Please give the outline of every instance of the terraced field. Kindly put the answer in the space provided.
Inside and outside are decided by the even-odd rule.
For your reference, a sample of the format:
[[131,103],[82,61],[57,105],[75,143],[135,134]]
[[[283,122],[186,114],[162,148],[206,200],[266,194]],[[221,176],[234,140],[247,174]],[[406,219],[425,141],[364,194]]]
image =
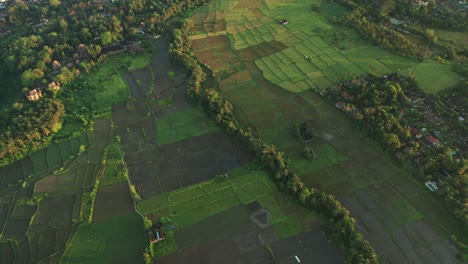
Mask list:
[[[213,70],[222,94],[235,105],[237,117],[254,130],[266,141],[277,146],[287,154],[292,167],[308,186],[313,186],[337,196],[356,219],[359,229],[374,246],[384,263],[458,263],[456,255],[459,251],[449,240],[449,235],[459,233],[461,229],[457,223],[443,207],[440,201],[425,188],[423,184],[413,180],[410,169],[399,167],[396,162],[374,147],[357,131],[343,114],[323,100],[316,92],[333,84],[338,80],[349,80],[353,76],[371,71],[381,75],[399,70],[404,73],[411,68],[426,91],[435,91],[426,80],[432,78],[429,68],[445,68],[435,62],[421,63],[389,53],[379,48],[366,44],[351,30],[330,24],[321,14],[310,11],[311,2],[291,1],[241,1],[222,1],[200,8],[192,17],[195,23],[192,42],[196,56]],[[302,143],[295,137],[294,126],[303,121],[310,122],[320,136],[315,142]],[[318,157],[311,161],[305,159],[303,154],[304,146],[311,147]],[[278,19],[288,19],[288,25],[279,25]],[[457,75],[451,71],[450,79],[457,80]],[[222,25],[226,25],[226,30],[216,31]]]
[[[430,93],[455,85],[463,78],[452,70],[451,66],[433,62],[420,62],[396,55],[364,42],[353,30],[331,24],[325,16],[339,16],[344,9],[337,4],[322,3],[322,14],[312,11],[311,5],[317,1],[230,1],[224,0],[199,9],[193,17],[196,24],[194,30],[193,43],[201,60],[211,66],[221,80],[232,77],[243,69],[240,60],[253,60],[265,79],[291,92],[298,93],[312,89],[322,90],[341,80],[349,80],[354,76],[370,73],[381,75],[397,72],[414,74],[424,90]],[[284,26],[277,22],[281,19],[287,19],[288,23]],[[222,63],[228,58],[227,63]],[[226,58],[225,53],[230,54]]]

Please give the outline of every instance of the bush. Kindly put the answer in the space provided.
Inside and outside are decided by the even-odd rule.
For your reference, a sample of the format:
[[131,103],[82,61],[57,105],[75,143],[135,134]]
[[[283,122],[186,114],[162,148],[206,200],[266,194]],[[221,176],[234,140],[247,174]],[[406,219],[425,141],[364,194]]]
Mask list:
[[304,150],[304,155],[306,159],[311,160],[316,158],[315,152],[314,152],[312,148],[308,147],[305,147]]

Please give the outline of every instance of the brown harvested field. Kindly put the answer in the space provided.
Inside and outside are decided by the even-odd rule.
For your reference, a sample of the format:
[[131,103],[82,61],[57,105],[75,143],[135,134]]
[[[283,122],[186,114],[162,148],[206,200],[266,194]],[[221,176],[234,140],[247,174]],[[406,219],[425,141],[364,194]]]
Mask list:
[[141,197],[144,199],[161,194],[162,193],[161,188],[157,180],[157,174],[155,165],[146,165],[142,164],[140,165],[128,166],[128,172],[131,182],[136,186]]
[[[221,263],[230,264],[236,264],[240,263],[241,257],[240,253],[235,244],[232,240],[225,238],[220,238],[218,239],[188,247],[178,252],[162,258],[158,259],[158,263],[165,264],[184,264],[188,263],[195,264],[217,264]],[[254,263],[272,263],[270,262],[263,262],[259,261]]]
[[99,119],[94,122],[93,127],[93,136],[94,142],[93,142],[98,148],[101,152],[106,148],[109,142],[109,140],[111,129],[111,123],[109,119]]
[[[275,229],[267,227],[262,229],[250,219],[251,213],[247,207],[241,206],[237,206],[210,217],[198,223],[176,231],[175,236],[177,244],[181,250],[171,255],[158,259],[158,263],[237,263],[256,263],[263,264],[272,263],[272,259],[270,254],[266,249],[263,243],[265,240],[269,241],[278,239],[274,230]],[[262,237],[266,238],[262,241]]]
[[126,182],[120,182],[99,187],[95,200],[95,205],[93,218],[93,222],[96,222],[114,217],[128,214],[134,211],[133,203],[129,189],[128,183]]
[[328,242],[326,238],[320,230],[317,230],[299,234],[293,237],[274,242],[270,244],[273,254],[275,257],[275,263],[288,264],[293,264],[297,263],[295,256],[296,256],[300,259],[301,263],[344,263],[344,256],[337,246]]
[[248,61],[253,61],[257,59],[262,57],[266,57],[270,55],[281,51],[286,48],[287,48],[287,46],[281,42],[275,40],[271,40],[273,41],[264,42],[244,48],[238,50],[239,57],[243,60]]
[[21,163],[23,167],[23,173],[24,177],[27,177],[34,173],[34,167],[32,162],[30,158],[28,157],[21,159]]
[[118,126],[133,122],[141,118],[140,114],[136,111],[136,102],[132,101],[130,101],[125,104],[123,104],[115,105],[112,109],[112,120],[114,124],[114,125]]
[[0,238],[7,240],[20,240],[24,239],[27,229],[28,231],[29,223],[30,219],[8,219],[6,223],[2,232],[2,237]]
[[11,184],[16,184],[18,181],[23,179],[23,167],[21,164],[21,160],[15,162],[1,168],[0,169],[1,170],[0,177],[1,175],[0,182],[0,189],[2,189],[6,187]]
[[74,209],[76,199],[76,195],[65,195],[61,196],[57,196],[44,198],[40,203],[37,211],[33,221],[30,228],[34,228],[35,225],[50,225],[56,228],[62,228],[67,227],[72,225],[72,216]]
[[123,151],[126,153],[133,153],[138,151],[139,146],[138,142],[135,139],[134,140],[130,131],[128,131],[126,126],[121,126],[114,129],[114,135],[120,137],[122,144]]
[[31,216],[36,212],[37,208],[37,206],[19,205],[17,205],[9,217],[11,219],[20,219],[18,220],[25,219],[30,219]]
[[140,92],[140,90],[136,80],[132,77],[132,75],[128,73],[124,73],[122,76],[125,81],[130,89],[130,94],[134,97],[141,95]]
[[225,35],[216,35],[218,36],[213,36],[201,39],[196,39],[192,40],[192,46],[194,50],[198,50],[211,49],[217,47],[221,47],[227,45],[229,45],[229,41]]
[[[131,72],[130,74],[133,79],[136,80],[137,84],[139,83],[138,87],[138,95],[144,96],[148,91],[152,84],[152,75],[149,69],[148,68],[144,68]],[[132,93],[133,97],[137,95]]]
[[11,244],[11,243],[15,243],[12,241],[6,241],[8,242],[0,243],[0,262],[3,263],[12,263],[15,261],[15,257],[14,250]]
[[208,134],[193,138],[165,145],[158,148],[151,149],[141,152],[134,153],[124,157],[129,169],[129,175],[133,184],[138,187],[143,198],[148,198],[152,196],[211,179],[218,174],[224,173],[237,167],[251,160],[251,157],[244,154],[239,151],[234,143],[224,133],[217,133],[213,134]]
[[5,224],[8,217],[8,213],[10,208],[10,205],[8,204],[0,204],[0,230],[3,230],[4,224]]

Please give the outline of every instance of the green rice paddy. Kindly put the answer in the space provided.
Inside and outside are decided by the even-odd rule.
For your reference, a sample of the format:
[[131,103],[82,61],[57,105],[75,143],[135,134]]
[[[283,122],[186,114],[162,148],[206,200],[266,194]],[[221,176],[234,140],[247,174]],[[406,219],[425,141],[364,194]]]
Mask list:
[[160,144],[166,144],[183,140],[202,135],[222,131],[212,120],[207,119],[198,109],[190,109],[185,111],[176,113],[172,115],[162,118],[157,121],[156,127],[157,139]]

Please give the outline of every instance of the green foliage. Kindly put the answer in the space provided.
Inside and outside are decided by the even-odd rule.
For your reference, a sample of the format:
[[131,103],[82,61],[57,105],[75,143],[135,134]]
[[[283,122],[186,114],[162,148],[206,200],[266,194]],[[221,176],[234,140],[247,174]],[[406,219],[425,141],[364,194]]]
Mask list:
[[45,146],[50,141],[53,134],[62,123],[64,112],[64,107],[60,100],[42,100],[35,102],[22,104],[18,107],[13,109],[4,109],[0,113],[0,166],[8,164],[22,157],[26,154]]
[[89,194],[90,195],[85,195],[83,196],[83,200],[81,214],[80,218],[83,223],[91,223],[92,221],[93,214],[95,201],[99,186],[99,179],[96,179],[92,190]]
[[130,185],[130,189],[132,196],[133,200],[135,201],[139,201],[141,200],[141,196],[140,195],[136,189],[135,185],[131,184]]
[[310,147],[305,147],[304,150],[304,155],[306,159],[311,160],[315,158],[316,158],[316,156],[312,148]]
[[80,145],[78,155],[82,155],[80,154],[84,153],[85,149],[86,151],[86,146],[84,145]]
[[176,241],[174,237],[174,232],[165,232],[165,239],[161,241],[154,243],[151,244],[151,257],[156,258],[168,255],[172,253],[177,252],[178,248]]
[[169,71],[167,74],[169,78],[173,79],[175,75],[174,71]]
[[61,263],[69,264],[76,263],[94,263],[117,262],[123,258],[132,263],[136,263],[141,262],[144,249],[147,244],[147,240],[141,222],[141,217],[135,213],[126,215],[120,216],[90,224],[80,224],[76,233],[68,245],[61,259]]
[[307,122],[303,122],[301,123],[296,125],[296,135],[301,141],[305,142],[312,141],[316,138],[317,134],[314,128]]
[[201,112],[196,109],[190,109],[185,111],[176,113],[172,115],[159,119],[156,128],[156,133],[158,136],[158,143],[162,145],[206,134],[220,131],[220,130],[215,123],[205,117],[202,112]]
[[153,224],[152,220],[148,218],[145,216],[143,220],[144,220],[144,229],[146,230],[150,229],[153,225]]
[[[440,184],[440,192],[445,202],[453,211],[455,217],[460,220],[461,224],[466,228],[468,207],[462,194],[465,184],[466,158],[453,158],[449,145],[459,142],[446,136],[446,146],[434,146],[427,141],[427,137],[435,133],[435,131],[422,131],[422,128],[434,126],[434,122],[428,122],[425,116],[429,110],[440,119],[456,119],[459,115],[456,110],[449,111],[451,103],[449,99],[444,105],[435,95],[431,101],[428,96],[420,90],[413,79],[404,77],[397,74],[392,74],[384,77],[363,76],[357,80],[357,84],[346,84],[338,91],[327,90],[327,97],[335,103],[343,102],[343,92],[347,92],[353,99],[347,103],[353,114],[350,115],[364,132],[368,133],[372,137],[394,156],[419,170],[420,178],[424,181],[430,180],[439,181],[439,175],[447,174],[452,175]],[[420,103],[412,102],[407,94]],[[453,95],[457,94],[457,89],[451,89]],[[453,131],[457,131],[457,126],[452,126]],[[422,138],[416,138],[420,132]],[[437,112],[429,109],[438,109]],[[410,132],[412,127],[415,132]]]

